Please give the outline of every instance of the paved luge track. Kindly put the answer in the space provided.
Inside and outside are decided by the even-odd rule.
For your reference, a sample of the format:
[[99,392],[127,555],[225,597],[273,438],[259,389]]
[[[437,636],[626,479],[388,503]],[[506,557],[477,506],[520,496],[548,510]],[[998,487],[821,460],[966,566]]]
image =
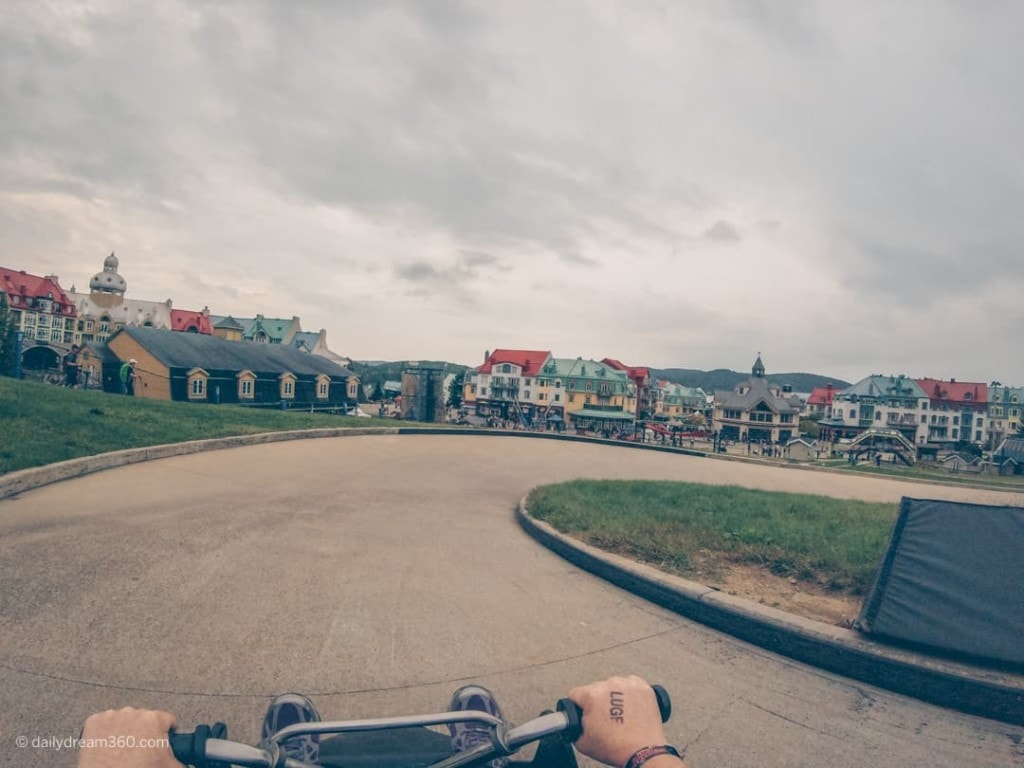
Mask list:
[[73,765],[72,755],[15,747],[15,736],[74,736],[90,710],[128,704],[169,709],[186,725],[223,718],[234,736],[254,741],[267,694],[284,690],[309,691],[328,717],[362,717],[443,709],[451,690],[470,679],[495,688],[509,717],[520,721],[554,702],[569,686],[620,671],[636,672],[667,686],[676,701],[669,737],[685,747],[693,768],[733,766],[1020,766],[1024,758],[1024,729],[952,712],[803,666],[694,624],[585,574],[529,540],[513,520],[514,503],[533,485],[578,477],[686,479],[895,501],[903,494],[991,502],[1006,500],[1002,494],[840,475],[804,472],[596,445],[496,437],[378,436],[279,443],[173,458],[99,473],[0,501],[0,673],[2,679],[0,766]]

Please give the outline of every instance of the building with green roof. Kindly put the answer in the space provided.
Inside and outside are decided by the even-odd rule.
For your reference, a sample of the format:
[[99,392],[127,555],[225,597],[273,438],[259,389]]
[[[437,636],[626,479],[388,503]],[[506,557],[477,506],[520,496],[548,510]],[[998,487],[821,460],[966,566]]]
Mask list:
[[929,431],[929,397],[914,380],[904,375],[871,375],[834,395],[831,417],[818,421],[822,429],[822,439],[832,441],[842,438],[854,438],[870,429],[896,430],[912,443],[919,446],[927,443]]

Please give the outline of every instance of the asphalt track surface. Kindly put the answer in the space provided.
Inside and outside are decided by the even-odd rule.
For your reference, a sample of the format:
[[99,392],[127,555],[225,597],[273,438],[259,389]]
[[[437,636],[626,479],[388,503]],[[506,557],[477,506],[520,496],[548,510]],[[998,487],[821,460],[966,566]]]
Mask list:
[[233,737],[254,743],[269,695],[290,689],[310,693],[326,717],[340,719],[439,711],[455,687],[473,680],[495,689],[508,718],[519,722],[552,705],[570,686],[622,672],[635,672],[670,689],[676,709],[667,731],[693,768],[748,766],[898,767],[1021,766],[1024,762],[1024,728],[961,714],[807,667],[683,619],[573,567],[529,538],[514,521],[515,504],[533,485],[579,477],[677,479],[895,501],[902,495],[1024,505],[1024,497],[962,488],[932,487],[868,477],[806,472],[598,445],[512,438],[386,435],[277,443],[177,457],[102,472],[0,500],[0,767],[74,765],[72,753],[17,745],[17,738],[75,737],[90,711],[127,705],[169,709],[184,727],[224,719]]

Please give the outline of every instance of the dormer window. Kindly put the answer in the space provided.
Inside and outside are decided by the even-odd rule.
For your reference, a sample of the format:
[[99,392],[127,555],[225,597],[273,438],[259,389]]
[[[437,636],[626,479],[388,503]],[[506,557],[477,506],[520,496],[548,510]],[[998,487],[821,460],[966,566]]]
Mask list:
[[295,395],[296,375],[289,373],[281,374],[280,381],[280,395],[282,399],[294,399]]
[[254,373],[248,370],[244,370],[237,374],[238,386],[238,396],[239,400],[254,400],[255,384],[256,377]]
[[330,377],[326,375],[319,375],[316,382],[317,399],[327,399],[329,395],[330,383]]
[[198,368],[194,368],[187,373],[188,391],[188,396],[189,400],[207,400],[207,395],[209,374],[204,369]]

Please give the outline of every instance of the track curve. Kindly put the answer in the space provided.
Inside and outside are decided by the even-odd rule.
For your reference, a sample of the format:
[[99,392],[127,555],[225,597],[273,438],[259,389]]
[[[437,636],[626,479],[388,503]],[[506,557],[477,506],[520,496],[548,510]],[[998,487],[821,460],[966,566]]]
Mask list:
[[806,472],[605,446],[503,437],[403,436],[387,435],[278,443],[172,458],[91,475],[0,502],[1,666],[3,672],[0,765],[30,766],[73,762],[47,751],[15,748],[15,735],[75,736],[89,711],[126,704],[171,709],[184,725],[223,718],[236,736],[254,741],[267,695],[284,690],[310,691],[326,715],[341,718],[438,710],[459,683],[472,679],[495,688],[509,717],[519,721],[552,704],[571,685],[626,670],[665,684],[677,702],[670,732],[693,766],[1019,766],[1024,758],[1024,729],[955,713],[812,669],[691,623],[577,570],[531,541],[514,523],[514,504],[534,485],[579,477],[676,479],[818,493],[883,501],[910,495],[1024,505],[1024,495],[905,483],[877,478]]

